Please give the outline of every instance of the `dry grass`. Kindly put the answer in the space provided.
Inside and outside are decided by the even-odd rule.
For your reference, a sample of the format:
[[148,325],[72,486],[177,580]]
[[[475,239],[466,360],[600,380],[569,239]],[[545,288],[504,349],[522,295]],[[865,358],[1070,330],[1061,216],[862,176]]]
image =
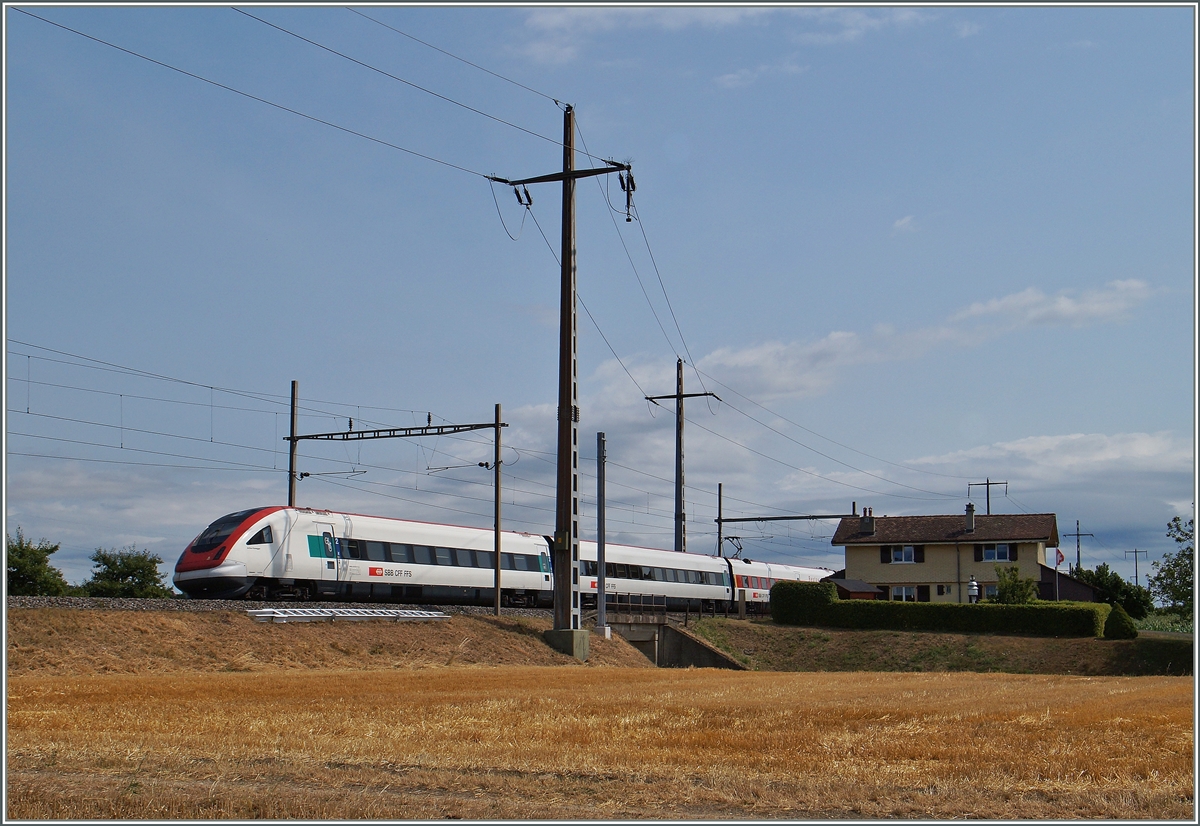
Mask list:
[[1193,818],[1193,680],[1179,677],[1098,678],[985,674],[751,673],[693,670],[442,665],[418,670],[231,672],[10,677],[8,684],[8,818],[158,818],[521,818],[525,819],[919,817],[1183,819]]

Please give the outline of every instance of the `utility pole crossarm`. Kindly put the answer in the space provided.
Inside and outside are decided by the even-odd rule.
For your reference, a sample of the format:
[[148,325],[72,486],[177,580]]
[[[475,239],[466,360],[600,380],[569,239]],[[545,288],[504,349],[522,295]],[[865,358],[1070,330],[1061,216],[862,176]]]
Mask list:
[[517,186],[540,183],[559,182],[567,180],[575,180],[620,171],[631,171],[631,167],[627,164],[618,163],[613,161],[604,161],[610,166],[606,167],[559,172],[517,180],[511,180],[495,176],[488,176],[488,180],[510,186]]
[[[389,428],[373,430],[351,431],[301,435],[283,437],[283,441],[318,440],[356,440],[447,435],[486,429],[493,429],[498,426],[495,422],[485,424],[444,425],[404,428]],[[500,423],[499,427],[508,427],[507,423]]]
[[646,396],[645,400],[655,402],[661,400],[686,398],[709,397],[715,398],[719,401],[722,401],[717,394],[710,392],[702,393],[673,394],[654,396]]

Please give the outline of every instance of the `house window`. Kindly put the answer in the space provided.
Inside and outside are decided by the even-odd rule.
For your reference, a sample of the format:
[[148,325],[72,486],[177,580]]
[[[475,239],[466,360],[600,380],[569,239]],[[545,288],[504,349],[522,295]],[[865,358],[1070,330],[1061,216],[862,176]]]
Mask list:
[[892,563],[911,563],[915,561],[915,554],[914,547],[909,544],[904,546],[894,546],[892,550]]
[[998,593],[998,586],[993,584],[991,585],[984,585],[984,597],[988,599],[992,599],[996,597]]
[[892,586],[891,591],[891,601],[903,601],[916,602],[916,586]]
[[948,595],[952,593],[952,586],[948,585],[938,584],[937,587],[937,594],[940,596]]
[[983,561],[1010,561],[1010,546],[1007,544],[986,544],[983,548]]

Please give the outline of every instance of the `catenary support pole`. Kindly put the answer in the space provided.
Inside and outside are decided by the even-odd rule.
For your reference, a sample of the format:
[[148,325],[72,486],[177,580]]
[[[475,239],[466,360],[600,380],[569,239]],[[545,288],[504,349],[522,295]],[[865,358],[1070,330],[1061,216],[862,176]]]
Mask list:
[[605,490],[606,442],[605,432],[597,432],[597,600],[597,628],[602,629],[607,626],[606,605],[606,570],[605,547],[606,536],[605,523],[605,509],[606,505]]
[[291,383],[290,416],[289,459],[288,484],[288,507],[294,507],[296,490],[297,418],[298,382],[294,379]]
[[717,529],[717,543],[718,557],[723,557],[723,483],[718,483],[718,506]]
[[495,404],[494,460],[493,464],[494,474],[495,501],[494,508],[494,567],[495,615],[500,617],[502,596],[501,587],[501,512],[502,508],[501,469],[501,430],[502,426],[501,403]]

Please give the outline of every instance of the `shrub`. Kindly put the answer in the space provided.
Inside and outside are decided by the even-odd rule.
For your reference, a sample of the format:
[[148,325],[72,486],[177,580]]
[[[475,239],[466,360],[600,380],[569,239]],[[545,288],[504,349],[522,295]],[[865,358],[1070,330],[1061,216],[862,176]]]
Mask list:
[[1033,603],[1037,600],[1037,581],[1031,577],[1021,577],[1019,570],[1015,567],[1004,567],[997,565],[995,569],[998,577],[997,593],[992,602],[1012,605]]
[[821,582],[779,581],[772,586],[770,596],[770,609],[773,620],[778,623],[800,625],[817,623],[838,600],[836,586],[831,583]]
[[1111,611],[1104,626],[1104,638],[1109,639],[1132,639],[1138,637],[1138,632],[1133,620],[1122,606],[1118,604]]
[[7,593],[11,595],[40,596],[58,596],[66,594],[71,589],[60,570],[49,563],[50,556],[59,550],[59,543],[50,544],[46,539],[39,540],[36,544],[24,536],[22,529],[18,525],[15,538],[6,534],[6,571]]
[[839,600],[833,585],[825,582],[830,591],[813,590],[818,583],[778,583],[771,591],[772,618],[781,624],[812,625],[840,628],[965,633],[985,633],[1069,637],[1102,637],[1111,606],[1103,603],[1041,602],[1021,605],[893,602],[864,600]]

